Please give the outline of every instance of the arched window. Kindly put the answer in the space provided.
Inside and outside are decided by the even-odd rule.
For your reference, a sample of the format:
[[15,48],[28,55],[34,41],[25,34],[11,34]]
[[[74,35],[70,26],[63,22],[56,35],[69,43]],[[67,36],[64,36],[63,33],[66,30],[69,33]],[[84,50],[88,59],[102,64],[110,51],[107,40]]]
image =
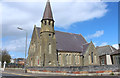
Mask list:
[[40,55],[41,53],[41,44],[40,46]]
[[75,55],[75,64],[77,64],[77,55]]
[[45,19],[45,25],[47,25],[47,21]]
[[118,58],[119,61],[118,64],[120,64],[120,56],[118,56],[119,60]]
[[50,22],[49,20],[49,26],[50,24],[51,20]]
[[89,65],[91,62],[91,58],[89,53]]
[[49,49],[49,54],[51,54],[51,44],[49,42],[49,46],[48,49],[49,47],[48,51]]
[[94,59],[95,57],[95,63],[97,63],[97,58],[95,54]]
[[59,57],[58,61],[59,59],[59,65],[61,65],[61,54],[58,55]]
[[69,56],[70,55],[66,54],[66,63],[69,64]]
[[93,64],[93,52],[91,52],[91,61]]
[[50,60],[48,63],[50,66],[52,64]]
[[35,48],[35,44],[33,44],[33,49],[35,53],[36,46]]
[[31,66],[33,66],[33,62],[31,57]]
[[75,56],[75,54],[72,54],[73,60],[75,60],[71,63],[74,65],[76,65]]
[[36,65],[39,65],[39,60],[37,55],[36,58]]
[[77,57],[77,62],[79,65],[79,54]]
[[71,64],[71,54],[69,54],[69,64]]

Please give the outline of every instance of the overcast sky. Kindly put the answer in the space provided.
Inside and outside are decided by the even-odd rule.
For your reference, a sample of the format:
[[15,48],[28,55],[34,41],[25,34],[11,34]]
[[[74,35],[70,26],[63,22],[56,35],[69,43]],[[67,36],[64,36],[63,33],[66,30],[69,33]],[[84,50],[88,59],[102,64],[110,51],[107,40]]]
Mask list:
[[[66,32],[74,33],[78,34],[82,34],[86,39],[89,43],[92,40],[95,45],[95,46],[99,46],[110,45],[115,47],[118,48],[118,44],[117,46],[118,40],[118,6],[117,2],[111,2],[113,3],[107,2],[99,2],[99,0],[88,0],[90,1],[83,2],[83,0],[75,0],[77,1],[70,0],[66,0],[66,2],[65,2],[62,0],[57,0],[57,2],[56,2],[52,0],[51,3],[51,5],[55,22],[55,30]],[[4,0],[0,5],[2,4],[2,8],[1,6],[0,8],[2,11],[0,10],[0,14],[2,17],[2,29],[2,38],[0,36],[0,40],[2,39],[2,44],[3,42],[2,49],[7,49],[13,58],[22,57],[24,57],[25,37],[25,32],[18,30],[17,27],[21,27],[27,30],[28,32],[28,45],[29,45],[31,38],[34,26],[34,25],[38,25],[36,26],[40,27],[40,22],[42,18],[45,6],[45,2],[47,1],[29,0],[30,1],[24,0],[26,2],[24,2],[21,0],[17,0],[17,2],[13,0]],[[117,1],[119,0],[115,0]]]

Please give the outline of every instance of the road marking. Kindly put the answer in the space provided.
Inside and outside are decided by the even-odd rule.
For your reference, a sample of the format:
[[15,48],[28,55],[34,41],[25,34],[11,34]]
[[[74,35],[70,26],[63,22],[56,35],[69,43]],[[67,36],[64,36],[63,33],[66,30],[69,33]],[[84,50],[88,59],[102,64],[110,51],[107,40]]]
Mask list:
[[30,75],[26,75],[14,73],[2,72],[3,73],[11,74],[23,76],[32,76]]

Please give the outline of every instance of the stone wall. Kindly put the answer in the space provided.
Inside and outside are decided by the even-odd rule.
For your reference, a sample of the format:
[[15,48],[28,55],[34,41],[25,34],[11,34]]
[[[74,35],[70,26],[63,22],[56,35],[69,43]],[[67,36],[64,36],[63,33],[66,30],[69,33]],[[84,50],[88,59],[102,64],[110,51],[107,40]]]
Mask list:
[[120,71],[120,66],[119,68],[120,65],[109,65],[99,66],[95,65],[97,66],[81,66],[77,67],[77,66],[72,67],[74,66],[68,67],[27,67],[28,70],[33,71],[31,70],[36,71],[41,71],[45,70],[50,71],[64,71],[68,72],[81,71],[86,71],[90,72],[101,71],[109,71],[110,70],[114,72],[116,71]]
[[11,71],[14,72],[20,72],[18,73],[22,72],[23,74],[24,70],[25,69],[19,68],[4,68],[6,69],[4,71],[8,72],[6,71],[11,72]]

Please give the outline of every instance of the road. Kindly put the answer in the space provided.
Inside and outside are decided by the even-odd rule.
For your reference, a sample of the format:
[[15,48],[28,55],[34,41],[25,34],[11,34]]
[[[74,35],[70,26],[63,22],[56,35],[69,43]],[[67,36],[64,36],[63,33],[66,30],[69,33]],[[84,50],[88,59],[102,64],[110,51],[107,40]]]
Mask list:
[[13,72],[9,73],[11,72],[2,72],[2,76],[31,76],[29,75],[21,74]]
[[20,72],[7,71],[3,71],[2,74],[2,78],[120,78],[120,77],[116,76],[63,76],[61,75],[62,76],[58,75],[46,74],[43,73],[37,74],[26,73]]
[[43,73],[36,74],[32,73],[26,73],[18,71],[3,71],[2,74],[2,76],[24,76],[28,77],[27,76],[31,77],[35,77],[38,76],[36,77],[41,76],[61,76],[63,75],[55,74]]

